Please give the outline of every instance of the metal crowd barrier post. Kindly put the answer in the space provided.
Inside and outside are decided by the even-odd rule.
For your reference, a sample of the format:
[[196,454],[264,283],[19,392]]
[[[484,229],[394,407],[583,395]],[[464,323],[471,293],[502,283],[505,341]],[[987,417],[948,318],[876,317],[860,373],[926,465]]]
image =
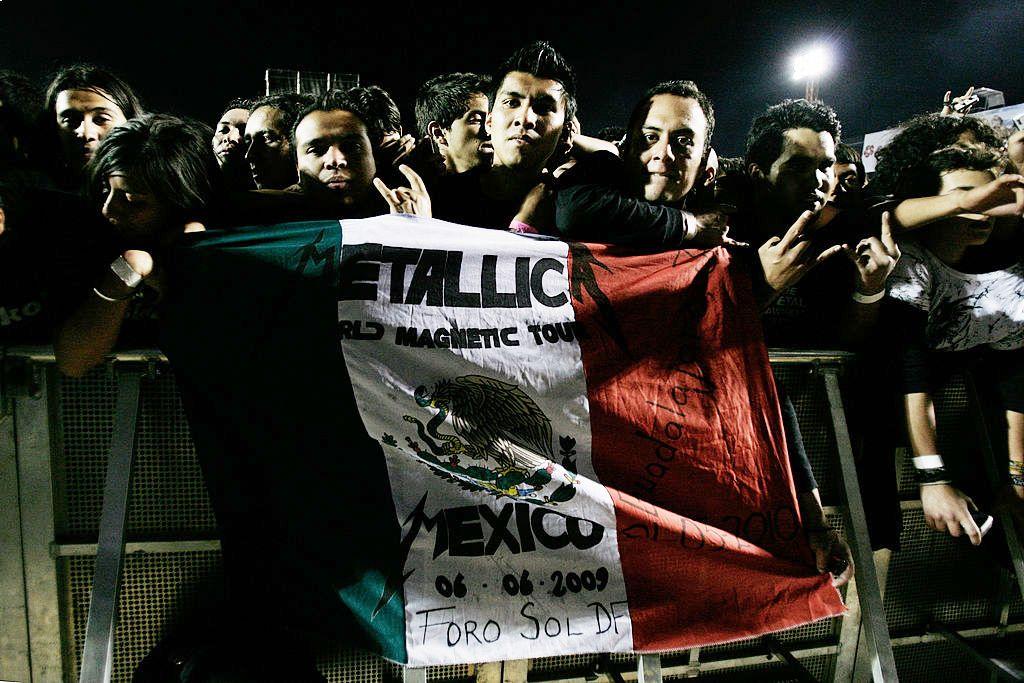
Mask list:
[[402,671],[403,683],[426,683],[427,680],[425,667],[404,667]]
[[850,542],[856,566],[857,595],[859,602],[862,622],[871,658],[872,677],[874,681],[887,683],[898,680],[894,657],[872,551],[854,458],[854,454],[848,431],[839,383],[839,369],[835,365],[818,368],[824,380],[826,393],[831,415],[839,460]]
[[127,369],[116,374],[118,391],[113,432],[105,481],[94,577],[79,682],[84,683],[105,683],[110,681],[113,665],[113,650],[121,572],[124,554],[125,530],[136,441],[140,394],[141,373]]
[[638,683],[662,683],[663,677],[662,678],[661,656],[658,654],[643,654],[638,657],[637,668]]

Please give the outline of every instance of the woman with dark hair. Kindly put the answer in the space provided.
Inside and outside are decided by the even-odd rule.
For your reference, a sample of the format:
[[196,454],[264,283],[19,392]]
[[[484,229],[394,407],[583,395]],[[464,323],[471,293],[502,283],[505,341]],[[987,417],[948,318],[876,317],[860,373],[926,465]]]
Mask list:
[[60,164],[57,170],[59,184],[77,187],[82,170],[95,153],[100,142],[115,127],[144,113],[142,107],[131,87],[116,75],[97,66],[86,64],[76,64],[63,68],[54,76],[46,90],[45,110],[54,122],[60,147]]
[[59,326],[55,347],[58,364],[64,373],[78,377],[102,361],[115,344],[126,316],[131,317],[131,305],[138,305],[145,289],[160,291],[159,258],[188,231],[201,230],[218,191],[221,175],[209,143],[213,130],[203,124],[166,115],[146,115],[118,126],[103,140],[86,169],[88,194],[109,225],[109,233],[89,250],[96,255],[86,263],[78,282],[66,289],[79,296],[65,310],[72,311]]

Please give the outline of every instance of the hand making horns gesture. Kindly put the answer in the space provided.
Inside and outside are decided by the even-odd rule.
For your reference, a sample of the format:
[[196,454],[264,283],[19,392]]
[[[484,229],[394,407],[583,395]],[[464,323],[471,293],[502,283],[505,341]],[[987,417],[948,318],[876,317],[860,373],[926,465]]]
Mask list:
[[857,291],[865,295],[872,295],[884,290],[886,280],[895,267],[901,253],[892,235],[889,212],[884,212],[882,216],[881,229],[881,237],[870,237],[863,239],[852,248],[847,244],[842,245],[843,251],[857,269]]
[[757,249],[766,282],[776,294],[797,283],[811,268],[843,250],[841,244],[822,249],[812,246],[811,233],[818,214],[805,210],[782,237],[774,236]]
[[432,216],[430,198],[424,183],[420,176],[407,165],[403,164],[398,167],[400,172],[409,180],[409,187],[398,187],[392,190],[379,178],[374,178],[373,183],[380,193],[389,204],[391,214],[409,214],[428,218]]

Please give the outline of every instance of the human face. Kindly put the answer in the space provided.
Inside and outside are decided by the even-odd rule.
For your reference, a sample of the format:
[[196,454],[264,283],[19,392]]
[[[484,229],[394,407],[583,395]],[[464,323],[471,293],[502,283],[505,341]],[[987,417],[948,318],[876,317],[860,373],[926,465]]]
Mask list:
[[494,152],[494,165],[512,167],[531,173],[539,173],[555,151],[562,136],[566,121],[566,107],[564,90],[561,84],[554,80],[539,78],[524,72],[510,72],[503,80],[498,92],[496,101],[486,121]]
[[371,144],[365,124],[353,113],[342,110],[328,111],[315,111],[304,117],[297,127],[295,133],[298,173],[304,191],[322,194],[328,191],[346,206],[357,205],[364,201],[372,185],[372,180],[376,173]]
[[102,91],[80,90],[66,90],[60,92],[55,101],[55,116],[64,156],[73,169],[81,169],[93,156],[100,142],[110,130],[127,120],[121,109]]
[[245,158],[249,165],[253,180],[258,189],[284,189],[296,183],[297,176],[294,157],[289,137],[290,131],[285,130],[283,113],[279,109],[268,106],[261,106],[253,111],[246,122],[244,138]]
[[134,181],[128,176],[118,173],[108,175],[106,181],[107,185],[101,213],[113,228],[115,233],[125,241],[128,246],[147,248],[158,245],[168,225],[168,210],[146,185]]
[[[937,241],[944,245],[973,246],[984,244],[989,238],[995,223],[995,218],[979,214],[960,214],[935,222],[927,232],[926,242]],[[943,195],[952,193],[958,190],[969,190],[995,180],[994,174],[988,171],[962,170],[952,170],[942,173],[939,194]]]
[[216,127],[212,142],[213,150],[217,158],[219,165],[223,167],[230,159],[236,158],[241,159],[244,152],[242,145],[245,133],[245,129],[249,116],[248,110],[244,108],[235,108],[225,111]]
[[824,205],[834,178],[835,143],[830,133],[815,131],[809,128],[797,128],[784,131],[782,152],[769,169],[767,177],[771,191],[771,200],[786,219],[794,220],[805,210],[816,211]]
[[630,156],[626,160],[629,182],[636,192],[642,191],[646,200],[672,203],[681,201],[692,188],[701,172],[707,133],[707,120],[696,99],[669,94],[660,94],[651,98],[647,115],[636,130],[630,131]]
[[465,114],[453,121],[450,128],[443,131],[447,145],[443,149],[447,168],[457,173],[462,173],[490,160],[492,151],[485,125],[489,104],[487,95],[479,93],[470,97]]

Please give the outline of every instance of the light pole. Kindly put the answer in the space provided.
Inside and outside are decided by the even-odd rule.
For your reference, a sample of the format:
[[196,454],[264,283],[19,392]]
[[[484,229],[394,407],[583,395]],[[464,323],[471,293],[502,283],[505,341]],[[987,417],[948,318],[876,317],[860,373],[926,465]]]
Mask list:
[[792,80],[805,82],[805,98],[809,101],[820,101],[819,92],[819,81],[821,77],[828,73],[832,65],[832,56],[829,48],[821,43],[804,48],[791,58]]

